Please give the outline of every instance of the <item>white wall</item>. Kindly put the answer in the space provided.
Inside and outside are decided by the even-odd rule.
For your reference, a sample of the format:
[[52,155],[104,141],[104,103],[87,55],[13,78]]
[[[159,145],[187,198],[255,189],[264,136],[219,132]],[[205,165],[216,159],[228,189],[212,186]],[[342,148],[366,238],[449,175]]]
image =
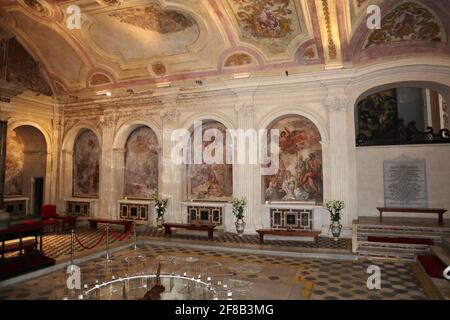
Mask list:
[[[416,158],[425,159],[426,163],[426,170],[428,205],[429,208],[444,208],[450,210],[450,145],[417,145],[413,146],[394,146],[372,147],[360,147],[356,149],[357,167],[357,180],[358,210],[359,216],[378,216],[377,206],[384,206],[383,160],[394,159],[404,155],[416,159]],[[430,217],[430,215],[413,214],[416,216],[423,216]],[[392,214],[392,216],[406,216],[401,214]]]

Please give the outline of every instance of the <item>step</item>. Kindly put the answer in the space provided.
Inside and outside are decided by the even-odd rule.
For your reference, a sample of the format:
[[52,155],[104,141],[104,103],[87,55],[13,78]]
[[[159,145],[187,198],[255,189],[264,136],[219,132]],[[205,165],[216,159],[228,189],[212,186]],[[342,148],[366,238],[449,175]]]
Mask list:
[[[442,299],[444,298],[434,281],[429,276],[419,261],[416,261],[416,263],[412,264],[412,269],[415,275],[416,279],[422,288],[424,293],[427,298],[433,300]],[[443,279],[439,279],[437,280],[441,280]]]
[[450,250],[450,236],[443,236],[442,239],[442,245],[448,249],[446,250]]
[[398,237],[413,238],[430,239],[440,242],[442,238],[442,235],[434,233],[413,232],[411,231],[396,231],[388,230],[390,231],[378,230],[358,230],[357,234],[358,238],[363,237],[371,236],[386,237]]
[[450,300],[450,281],[445,279],[441,279],[431,278],[431,280],[438,290],[445,300]]
[[357,224],[358,230],[358,231],[367,230],[395,230],[402,231],[406,230],[416,232],[426,232],[435,233],[446,234],[450,235],[450,228],[446,227],[445,228],[441,227],[428,227],[410,226],[388,225],[377,225],[361,224]]
[[432,253],[440,259],[446,266],[450,266],[450,251],[445,248],[442,246],[432,246],[431,249]]
[[420,252],[429,252],[429,246],[425,245],[406,244],[400,243],[380,242],[362,241],[358,241],[358,247],[361,248],[377,248],[396,249],[404,251],[414,251],[415,253]]
[[396,249],[374,248],[367,248],[359,249],[359,247],[357,252],[359,256],[369,257],[374,258],[381,258],[399,260],[410,261],[414,261],[416,255],[413,253],[409,252],[405,252],[401,250]]

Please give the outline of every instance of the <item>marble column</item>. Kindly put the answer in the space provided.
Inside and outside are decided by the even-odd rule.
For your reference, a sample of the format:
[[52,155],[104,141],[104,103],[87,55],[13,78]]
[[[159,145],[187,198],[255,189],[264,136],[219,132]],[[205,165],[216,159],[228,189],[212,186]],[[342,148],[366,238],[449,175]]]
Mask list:
[[7,121],[0,121],[0,212],[4,212],[4,200],[5,180],[6,158],[6,150],[7,128]]
[[112,219],[118,219],[118,215],[115,195],[117,191],[116,189],[118,186],[113,184],[113,164],[114,156],[113,152],[114,134],[114,120],[113,115],[107,114],[109,115],[101,116],[100,123],[102,130],[102,146],[100,168],[99,202],[97,215],[101,218]]

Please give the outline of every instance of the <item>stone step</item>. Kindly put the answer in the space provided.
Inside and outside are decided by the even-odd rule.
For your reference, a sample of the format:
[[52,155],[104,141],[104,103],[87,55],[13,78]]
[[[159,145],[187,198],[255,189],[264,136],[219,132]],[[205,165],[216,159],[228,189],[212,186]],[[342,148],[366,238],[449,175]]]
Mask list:
[[358,239],[365,239],[369,236],[388,237],[401,237],[410,238],[431,239],[434,241],[441,242],[442,235],[434,233],[429,233],[410,231],[405,231],[383,230],[358,230],[357,235]]
[[402,250],[395,249],[373,248],[358,248],[358,255],[361,257],[377,259],[393,260],[410,261],[415,261],[416,254],[410,252],[406,252]]
[[446,250],[450,250],[450,236],[443,236],[442,239],[442,245],[448,249]]
[[418,232],[434,234],[449,235],[450,237],[450,228],[427,227],[405,226],[397,226],[375,225],[364,225],[358,224],[357,226],[358,232],[367,231],[394,231]]
[[431,278],[432,281],[444,299],[449,300],[450,300],[450,281],[445,279],[441,279]]
[[431,248],[431,252],[441,260],[446,266],[450,266],[450,250],[442,246],[432,246]]
[[361,248],[371,248],[376,249],[374,248],[396,249],[402,251],[408,252],[421,253],[426,253],[430,251],[429,246],[427,245],[408,244],[398,243],[373,242],[369,241],[358,241],[358,247]]

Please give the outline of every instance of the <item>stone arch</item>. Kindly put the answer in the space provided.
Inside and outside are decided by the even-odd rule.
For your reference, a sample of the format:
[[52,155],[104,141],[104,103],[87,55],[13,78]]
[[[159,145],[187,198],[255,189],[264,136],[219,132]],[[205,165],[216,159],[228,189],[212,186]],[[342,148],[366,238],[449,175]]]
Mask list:
[[[12,197],[22,196],[28,199],[28,207],[25,213],[39,214],[41,205],[49,200],[51,196],[51,185],[52,159],[50,138],[47,132],[42,126],[34,122],[22,121],[14,121],[8,126],[7,159],[6,165],[7,169],[5,193]],[[36,179],[41,177],[44,179],[43,191],[42,199],[34,199],[35,195],[34,191]]]

